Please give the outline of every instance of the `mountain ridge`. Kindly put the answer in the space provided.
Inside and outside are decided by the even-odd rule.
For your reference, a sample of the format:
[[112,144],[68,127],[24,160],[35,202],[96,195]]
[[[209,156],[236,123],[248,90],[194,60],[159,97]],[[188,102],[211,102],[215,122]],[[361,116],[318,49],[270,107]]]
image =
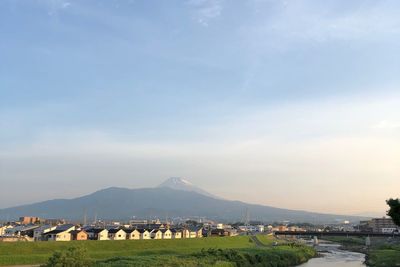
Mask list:
[[358,221],[366,218],[354,216],[327,214],[278,208],[256,204],[250,204],[240,201],[217,199],[192,191],[179,190],[163,187],[131,189],[120,187],[109,187],[77,198],[48,200],[36,203],[3,209],[0,209],[0,220],[11,219],[17,219],[21,216],[36,216],[46,218],[62,218],[70,220],[81,220],[85,215],[89,218],[97,217],[106,220],[127,220],[133,218],[163,218],[167,216],[176,218],[203,217],[214,220],[229,222],[242,221],[245,211],[249,211],[252,219],[268,222],[281,221],[324,223],[347,220]]

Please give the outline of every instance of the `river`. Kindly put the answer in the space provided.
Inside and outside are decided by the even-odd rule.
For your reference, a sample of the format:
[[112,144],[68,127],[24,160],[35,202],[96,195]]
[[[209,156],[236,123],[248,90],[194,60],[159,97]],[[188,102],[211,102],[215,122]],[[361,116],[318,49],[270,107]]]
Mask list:
[[365,259],[365,255],[360,253],[352,252],[339,249],[339,245],[330,243],[321,243],[315,248],[321,253],[322,257],[310,259],[307,263],[298,266],[301,267],[334,267],[332,266],[339,267],[337,266],[344,267],[361,267],[366,266],[364,263]]

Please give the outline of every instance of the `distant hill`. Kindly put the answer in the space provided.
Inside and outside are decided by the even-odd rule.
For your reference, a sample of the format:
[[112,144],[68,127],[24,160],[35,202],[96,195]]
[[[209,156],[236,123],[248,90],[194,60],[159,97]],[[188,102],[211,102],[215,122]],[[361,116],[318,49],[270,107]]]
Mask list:
[[379,218],[386,217],[386,212],[379,212],[369,211],[365,211],[367,212],[363,212],[354,214],[351,215],[357,216],[364,217]]
[[345,220],[358,221],[363,217],[324,214],[302,211],[283,209],[260,205],[250,204],[239,201],[232,201],[214,198],[192,191],[171,189],[163,186],[154,188],[131,189],[114,187],[101,190],[85,196],[72,199],[56,199],[33,204],[3,209],[0,210],[0,220],[15,219],[21,216],[37,216],[47,218],[63,218],[73,220],[81,220],[86,212],[87,217],[109,220],[127,220],[133,217],[140,218],[151,218],[180,217],[199,216],[222,221],[239,221],[243,219],[244,215],[248,210],[252,220],[259,220],[269,222],[288,220],[294,222],[326,223]]

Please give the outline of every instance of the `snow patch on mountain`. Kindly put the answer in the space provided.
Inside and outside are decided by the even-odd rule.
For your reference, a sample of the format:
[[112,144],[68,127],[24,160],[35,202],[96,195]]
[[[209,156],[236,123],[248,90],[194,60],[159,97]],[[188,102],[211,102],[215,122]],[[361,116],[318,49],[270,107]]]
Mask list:
[[196,192],[203,195],[210,197],[217,198],[219,198],[198,187],[193,184],[187,180],[183,178],[179,177],[171,177],[159,185],[157,186],[160,187],[166,187],[177,190],[190,191]]

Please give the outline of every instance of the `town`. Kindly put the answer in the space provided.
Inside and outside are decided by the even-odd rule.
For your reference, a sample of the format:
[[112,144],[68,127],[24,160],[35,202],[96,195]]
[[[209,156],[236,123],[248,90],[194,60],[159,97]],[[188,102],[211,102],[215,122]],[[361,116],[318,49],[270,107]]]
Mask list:
[[37,217],[31,217],[27,216],[20,217],[18,221],[11,221],[0,224],[0,242],[31,241],[53,241],[106,240],[137,240],[170,239],[196,238],[232,236],[254,234],[273,234],[276,232],[289,232],[293,233],[300,232],[304,233],[311,232],[338,232],[355,233],[359,232],[368,233],[399,234],[400,228],[389,218],[376,218],[353,225],[346,221],[334,224],[324,225],[315,225],[307,223],[294,224],[289,222],[266,224],[259,222],[253,222],[226,224],[203,219],[199,220],[189,219],[180,223],[162,222],[159,220],[131,220],[128,222],[107,222],[99,220],[89,224],[69,222],[63,219],[44,219]]

